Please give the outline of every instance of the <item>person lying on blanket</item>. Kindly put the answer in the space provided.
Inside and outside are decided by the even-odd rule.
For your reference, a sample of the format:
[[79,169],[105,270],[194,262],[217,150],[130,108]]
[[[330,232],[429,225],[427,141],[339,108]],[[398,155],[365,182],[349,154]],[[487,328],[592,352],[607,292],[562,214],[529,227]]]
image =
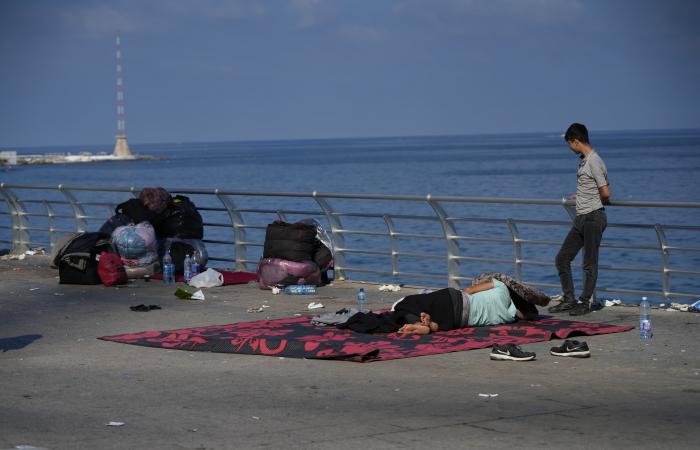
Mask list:
[[417,334],[426,335],[432,332],[445,331],[467,327],[479,326],[498,325],[514,322],[517,317],[523,319],[533,319],[538,315],[535,306],[524,304],[520,304],[516,307],[505,284],[494,278],[489,281],[468,287],[462,291],[452,288],[441,289],[430,293],[406,296],[393,304],[391,310],[402,313],[405,324],[397,331],[408,334]]

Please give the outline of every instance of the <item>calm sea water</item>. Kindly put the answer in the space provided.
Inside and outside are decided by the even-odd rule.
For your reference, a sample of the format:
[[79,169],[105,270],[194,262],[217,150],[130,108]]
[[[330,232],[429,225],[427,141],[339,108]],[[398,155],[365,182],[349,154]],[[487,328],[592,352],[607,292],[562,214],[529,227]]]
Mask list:
[[[125,187],[162,186],[170,188],[205,188],[241,191],[272,191],[477,196],[558,199],[575,191],[578,160],[557,133],[509,135],[400,137],[383,138],[201,143],[131,144],[133,152],[165,158],[157,161],[60,165],[22,166],[0,172],[0,182]],[[591,134],[592,143],[607,165],[614,200],[700,201],[700,130],[665,131],[604,132]],[[608,222],[689,225],[700,225],[700,209],[632,209],[608,207]],[[449,209],[450,214],[473,217],[568,220],[564,208],[504,207],[489,205],[453,205]],[[603,271],[598,284],[634,289],[661,289],[660,275]],[[635,252],[622,249],[602,249],[601,264],[660,267],[659,252]],[[659,245],[655,233],[609,228],[605,235],[605,243],[644,242],[649,245]],[[513,257],[513,245],[461,243],[463,256]],[[508,230],[501,226],[461,224],[458,232],[463,235],[509,237]],[[445,273],[444,262],[405,260],[400,262],[401,270],[423,273]],[[700,296],[700,277],[672,275],[672,290]],[[102,151],[111,152],[111,145],[19,149],[19,153]],[[672,268],[700,270],[700,253],[680,253],[671,255]],[[512,273],[513,266],[473,262],[463,263],[461,273],[469,277],[492,269]],[[525,238],[562,240],[567,228],[545,230],[520,226]],[[525,268],[525,278],[533,281],[558,283],[554,267]],[[379,204],[375,206],[384,211],[433,214],[424,204]],[[444,254],[444,243],[409,242],[400,251]],[[526,246],[524,259],[552,261],[557,248]],[[667,232],[672,243],[700,248],[698,232]],[[390,260],[358,255],[347,261],[358,267],[390,268]],[[376,242],[370,237],[357,237],[346,242],[346,247],[374,249],[378,246],[386,249],[386,242]],[[439,227],[424,223],[406,223],[401,231],[439,233]],[[374,224],[346,219],[345,227],[385,230],[383,223]],[[279,206],[281,199],[257,200],[244,207]],[[374,278],[378,281],[412,281],[416,280]],[[259,217],[260,225],[270,221],[271,217]],[[352,210],[354,204],[337,205]],[[253,240],[262,237],[251,232]],[[614,294],[603,294],[607,297],[621,297]],[[256,258],[253,250],[247,257]],[[356,278],[370,278],[359,274]]]

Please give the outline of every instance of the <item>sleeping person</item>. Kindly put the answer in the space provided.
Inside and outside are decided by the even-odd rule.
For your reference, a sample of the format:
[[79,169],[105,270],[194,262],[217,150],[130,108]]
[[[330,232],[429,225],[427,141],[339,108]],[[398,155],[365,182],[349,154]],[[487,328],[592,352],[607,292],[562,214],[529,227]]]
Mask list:
[[390,310],[403,313],[403,319],[406,323],[399,328],[399,332],[411,334],[428,334],[432,332],[453,330],[459,328],[478,326],[499,325],[514,322],[516,317],[525,318],[531,318],[533,311],[519,311],[516,307],[505,284],[495,278],[487,282],[468,287],[460,291],[453,288],[442,289],[430,293],[406,296],[395,303]]

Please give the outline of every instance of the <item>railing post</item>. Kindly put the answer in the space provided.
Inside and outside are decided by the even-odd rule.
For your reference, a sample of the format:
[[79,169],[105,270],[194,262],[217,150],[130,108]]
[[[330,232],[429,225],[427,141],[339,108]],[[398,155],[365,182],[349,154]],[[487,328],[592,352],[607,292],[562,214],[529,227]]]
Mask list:
[[667,241],[664,230],[660,224],[655,224],[654,228],[656,232],[660,247],[662,267],[662,280],[663,294],[665,298],[669,299],[668,293],[670,292],[670,280],[669,271],[670,265]]
[[397,241],[395,237],[395,227],[392,218],[389,216],[384,215],[383,218],[387,226],[389,234],[390,245],[391,249],[391,256],[392,276],[396,277],[398,270],[398,245]]
[[522,246],[521,241],[519,237],[519,232],[515,223],[510,217],[506,221],[510,231],[512,235],[514,245],[515,257],[515,276],[517,281],[522,281],[523,277],[522,272]]
[[334,269],[333,268],[334,279],[341,280],[345,280],[345,273],[343,269],[346,266],[345,261],[344,248],[345,243],[343,235],[338,231],[342,229],[342,225],[338,217],[333,214],[333,209],[328,201],[320,196],[315,190],[312,195],[315,200],[323,212],[331,228],[330,236],[333,247]]
[[568,200],[564,197],[562,197],[561,201],[562,205],[567,213],[569,215],[570,219],[574,220],[576,216],[575,204],[574,206],[568,204]]
[[55,214],[52,207],[50,202],[44,199],[44,204],[46,208],[49,227],[49,234],[51,251],[52,251],[56,243],[55,235],[56,229],[54,216]]
[[85,219],[86,215],[82,207],[79,202],[69,189],[65,189],[62,185],[58,185],[58,190],[62,192],[71,205],[73,209],[75,217],[76,225],[76,232],[86,232],[88,229],[88,225]]
[[447,254],[448,268],[448,286],[459,289],[461,286],[457,278],[460,273],[460,264],[458,258],[461,252],[458,241],[456,240],[457,234],[452,224],[447,219],[447,214],[439,203],[431,199],[431,195],[429,193],[426,198],[427,203],[432,207],[440,221],[443,231],[445,237]]
[[227,210],[234,232],[234,239],[235,267],[237,271],[247,271],[246,263],[244,262],[247,256],[246,232],[244,226],[245,224],[242,216],[238,211],[234,203],[227,195],[219,194],[219,190],[215,189],[215,194]]
[[29,224],[26,215],[27,213],[15,194],[9,189],[4,187],[4,183],[0,183],[0,189],[5,199],[7,205],[11,212],[12,228],[12,253],[24,252],[29,249],[28,245],[30,241],[28,230]]

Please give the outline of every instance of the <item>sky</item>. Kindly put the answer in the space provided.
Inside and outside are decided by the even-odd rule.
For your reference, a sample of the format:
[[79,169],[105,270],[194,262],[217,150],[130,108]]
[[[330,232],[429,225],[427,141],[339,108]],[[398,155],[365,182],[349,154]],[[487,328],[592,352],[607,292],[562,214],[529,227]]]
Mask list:
[[592,130],[618,130],[700,128],[700,2],[675,0],[139,0],[85,1],[0,0],[0,149],[53,145],[110,144],[116,132],[115,35],[118,29],[122,37],[126,122],[129,143],[183,142],[539,132],[562,131],[573,121],[585,123]]

